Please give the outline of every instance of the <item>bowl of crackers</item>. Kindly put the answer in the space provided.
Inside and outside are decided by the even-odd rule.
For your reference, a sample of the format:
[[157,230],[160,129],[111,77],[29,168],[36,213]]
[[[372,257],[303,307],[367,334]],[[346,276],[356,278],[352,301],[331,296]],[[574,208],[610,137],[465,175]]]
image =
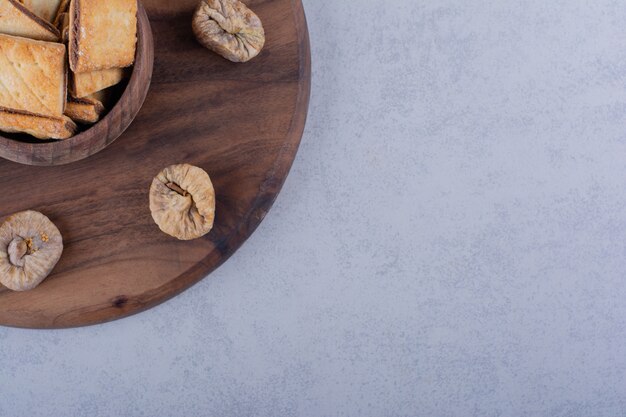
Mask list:
[[154,43],[148,17],[141,3],[136,0],[0,0],[0,157],[23,164],[46,166],[67,164],[84,159],[104,149],[119,137],[132,123],[142,106],[150,86],[154,57]]

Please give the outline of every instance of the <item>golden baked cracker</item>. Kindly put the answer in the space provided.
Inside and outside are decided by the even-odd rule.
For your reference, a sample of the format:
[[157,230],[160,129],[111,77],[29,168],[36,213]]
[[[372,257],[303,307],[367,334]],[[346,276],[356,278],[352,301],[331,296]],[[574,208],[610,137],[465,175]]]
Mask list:
[[30,10],[35,14],[48,22],[52,22],[56,16],[61,2],[61,0],[20,0],[20,2],[26,6]]
[[0,35],[0,107],[30,112],[41,115],[59,117],[63,115],[66,98],[66,47],[62,44],[38,41],[6,35]]
[[[54,26],[60,31],[61,35],[63,35],[63,31],[69,27],[69,12],[65,12],[58,15],[58,20],[56,25]],[[62,40],[63,43],[67,42],[67,40]]]
[[[85,97],[121,82],[125,75],[124,69],[120,68],[112,68],[108,69],[79,73],[72,73],[70,76],[70,82],[69,89],[73,97],[77,98],[81,98]],[[64,13],[59,19],[63,35],[62,36],[63,40],[66,41],[66,37],[69,32],[69,13]]]
[[76,73],[80,73],[112,68],[121,68],[130,66],[134,63],[137,37],[137,0],[71,0],[69,13],[70,17],[69,52],[70,67]]
[[66,13],[61,13],[58,17],[58,25],[56,25],[61,34],[61,42],[67,45],[69,41],[69,13],[65,12]]
[[80,73],[72,73],[70,78],[70,84],[69,88],[71,95],[77,98],[81,98],[117,84],[122,81],[125,75],[124,69],[120,68],[113,68],[109,69]]
[[61,0],[60,4],[55,17],[52,22],[55,27],[59,28],[59,26],[60,20],[62,15],[68,12],[69,8],[70,0]]
[[98,122],[105,109],[102,102],[91,96],[79,98],[68,97],[68,101],[65,110],[65,115],[69,117],[76,122],[86,124],[92,124]]
[[62,32],[61,39],[62,37],[62,42],[65,44],[67,44],[69,40],[69,27],[65,27]]
[[0,33],[17,36],[46,41],[58,41],[60,37],[59,31],[50,23],[37,16],[17,0],[0,0]]
[[38,115],[27,112],[12,110],[0,107],[0,131],[12,133],[25,133],[33,136],[39,139],[66,139],[72,137],[78,128],[72,120],[65,116],[57,117],[50,117]]

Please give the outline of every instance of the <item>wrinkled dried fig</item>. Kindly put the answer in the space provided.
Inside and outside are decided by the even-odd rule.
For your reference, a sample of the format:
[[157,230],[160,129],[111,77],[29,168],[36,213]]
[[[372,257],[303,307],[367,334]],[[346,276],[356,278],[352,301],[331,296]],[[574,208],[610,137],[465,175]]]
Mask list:
[[265,33],[261,21],[255,13],[239,0],[202,0],[196,10],[192,23],[192,27],[196,37],[203,46],[216,52],[225,58],[234,62],[246,62],[258,55],[265,44]]
[[154,220],[163,232],[181,240],[192,240],[206,235],[213,227],[215,211],[215,195],[213,186],[209,176],[203,169],[187,164],[169,166],[159,173],[153,180],[150,191],[150,209]]
[[35,211],[25,211],[10,216],[0,227],[0,283],[13,291],[26,291],[35,288],[49,275],[59,260],[63,250],[62,236],[56,226],[44,215]]

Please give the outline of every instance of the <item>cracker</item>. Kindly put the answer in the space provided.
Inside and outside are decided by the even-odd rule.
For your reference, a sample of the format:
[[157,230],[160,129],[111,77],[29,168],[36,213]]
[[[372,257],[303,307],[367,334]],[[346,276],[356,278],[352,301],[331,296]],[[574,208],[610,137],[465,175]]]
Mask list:
[[104,89],[117,84],[123,80],[125,76],[125,72],[124,69],[117,68],[81,73],[72,73],[70,83],[70,92],[74,97],[79,98],[87,96]]
[[52,22],[57,14],[61,1],[62,0],[20,0],[25,6],[35,14],[41,18],[49,22]]
[[61,42],[67,45],[69,41],[69,13],[65,12],[66,13],[62,13],[57,17],[59,18],[57,27],[59,30],[61,34]]
[[70,0],[61,0],[56,16],[53,20],[53,25],[58,28],[61,17],[63,14],[68,12],[69,8]]
[[137,39],[137,0],[71,0],[69,12],[70,16],[69,53],[70,67],[76,73],[80,73],[113,68],[122,68],[131,66],[134,62]]
[[93,124],[99,121],[102,114],[104,113],[105,109],[101,101],[97,100],[95,97],[89,96],[90,97],[78,98],[69,97],[65,110],[65,115],[71,118],[73,121],[84,124]]
[[41,115],[59,117],[63,115],[66,98],[66,47],[62,44],[38,41],[6,35],[0,35],[0,100],[0,107],[30,112]]
[[65,116],[57,117],[50,117],[38,115],[27,112],[13,110],[0,107],[0,130],[5,132],[14,133],[25,133],[33,136],[39,139],[66,139],[72,137],[78,128],[72,120]]
[[22,4],[16,0],[0,0],[0,33],[17,36],[46,41],[58,41],[60,37],[59,31],[50,23],[35,14]]

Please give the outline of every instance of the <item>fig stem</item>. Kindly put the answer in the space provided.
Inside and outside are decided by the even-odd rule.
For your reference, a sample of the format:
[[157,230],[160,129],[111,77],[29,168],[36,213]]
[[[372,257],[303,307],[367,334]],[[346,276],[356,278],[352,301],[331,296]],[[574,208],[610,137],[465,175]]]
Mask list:
[[185,197],[189,195],[189,193],[181,188],[178,184],[171,182],[170,182],[166,184],[167,187],[176,192],[182,196]]

